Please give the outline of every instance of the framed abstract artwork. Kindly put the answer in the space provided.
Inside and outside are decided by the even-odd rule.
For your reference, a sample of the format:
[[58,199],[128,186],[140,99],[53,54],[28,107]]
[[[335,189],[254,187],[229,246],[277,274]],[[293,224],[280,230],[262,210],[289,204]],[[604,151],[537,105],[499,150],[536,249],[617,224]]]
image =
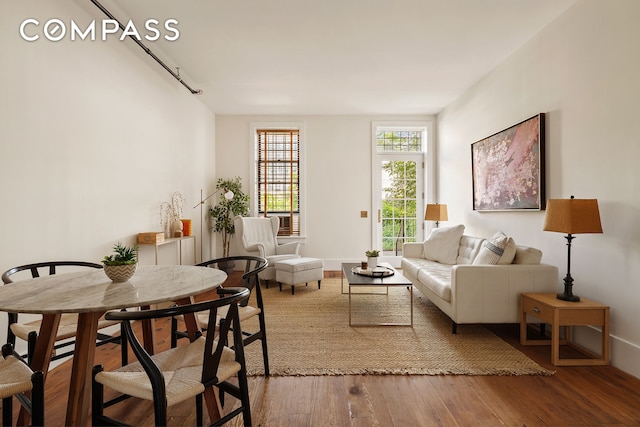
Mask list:
[[544,167],[545,149],[544,113],[541,113],[504,130],[471,144],[472,161],[473,209],[478,211],[545,210],[545,171]]

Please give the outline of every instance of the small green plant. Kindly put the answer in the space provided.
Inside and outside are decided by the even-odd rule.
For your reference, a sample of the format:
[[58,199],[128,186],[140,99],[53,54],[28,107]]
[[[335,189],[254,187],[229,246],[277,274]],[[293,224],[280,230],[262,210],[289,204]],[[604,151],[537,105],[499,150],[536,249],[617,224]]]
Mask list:
[[109,255],[104,257],[102,263],[107,266],[128,265],[136,264],[137,260],[137,244],[131,247],[125,246],[119,242],[114,245],[114,250],[115,254]]
[[379,250],[367,250],[365,253],[366,257],[378,257],[379,255]]

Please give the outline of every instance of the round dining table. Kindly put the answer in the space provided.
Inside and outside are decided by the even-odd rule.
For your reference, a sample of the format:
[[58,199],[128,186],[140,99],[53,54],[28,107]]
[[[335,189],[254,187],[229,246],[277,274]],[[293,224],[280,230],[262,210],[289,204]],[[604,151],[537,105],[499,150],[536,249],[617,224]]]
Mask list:
[[[134,276],[126,282],[112,282],[102,270],[79,271],[23,280],[0,287],[0,311],[41,314],[43,318],[31,364],[32,370],[43,370],[46,378],[61,314],[66,313],[78,313],[78,322],[65,425],[88,425],[91,396],[91,372],[94,362],[98,320],[106,311],[137,307],[148,309],[151,305],[168,302],[190,304],[195,296],[219,287],[227,278],[226,273],[217,269],[194,266],[167,265],[163,266],[138,266]],[[145,348],[153,353],[153,322],[144,322],[142,326]],[[213,393],[205,393],[208,408],[211,419],[219,418],[219,405]],[[185,318],[188,333],[193,336],[199,328],[194,316]],[[26,412],[20,411],[19,423],[28,421]]]

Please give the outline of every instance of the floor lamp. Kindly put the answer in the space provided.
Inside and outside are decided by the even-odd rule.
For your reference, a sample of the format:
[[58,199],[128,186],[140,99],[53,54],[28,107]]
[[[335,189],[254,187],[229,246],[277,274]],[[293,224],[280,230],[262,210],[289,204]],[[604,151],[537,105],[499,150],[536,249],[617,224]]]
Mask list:
[[194,209],[200,206],[200,244],[201,248],[200,257],[200,262],[202,262],[203,252],[203,224],[204,220],[203,213],[203,206],[206,201],[218,193],[224,190],[224,196],[227,200],[231,200],[234,196],[233,192],[224,188],[219,188],[211,194],[205,198],[203,198],[203,189],[200,190],[201,195],[201,199],[199,203],[194,206]]
[[448,217],[447,204],[427,204],[425,214],[425,220],[435,221],[436,227],[437,229],[439,225],[439,221],[447,221]]
[[596,233],[603,233],[602,229],[598,206],[597,199],[576,199],[572,195],[570,199],[551,199],[547,202],[544,226],[544,231],[550,231],[566,233],[568,251],[567,264],[567,274],[564,279],[564,292],[556,295],[558,299],[566,301],[576,302],[580,301],[580,297],[572,293],[573,279],[570,274],[571,252],[571,243],[574,238],[573,234]]

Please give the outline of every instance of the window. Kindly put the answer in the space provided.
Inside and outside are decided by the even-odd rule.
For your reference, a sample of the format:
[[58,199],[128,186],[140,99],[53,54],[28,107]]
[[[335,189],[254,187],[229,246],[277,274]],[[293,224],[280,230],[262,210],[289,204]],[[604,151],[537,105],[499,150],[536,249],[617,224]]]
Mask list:
[[395,130],[391,128],[376,131],[376,144],[377,152],[423,152],[423,138],[424,130],[420,129],[412,130]]
[[259,215],[267,217],[275,216],[279,218],[280,224],[278,235],[283,236],[300,236],[301,226],[300,215],[301,211],[300,206],[300,183],[301,173],[300,152],[301,138],[299,129],[284,129],[256,128],[256,193],[257,211]]

